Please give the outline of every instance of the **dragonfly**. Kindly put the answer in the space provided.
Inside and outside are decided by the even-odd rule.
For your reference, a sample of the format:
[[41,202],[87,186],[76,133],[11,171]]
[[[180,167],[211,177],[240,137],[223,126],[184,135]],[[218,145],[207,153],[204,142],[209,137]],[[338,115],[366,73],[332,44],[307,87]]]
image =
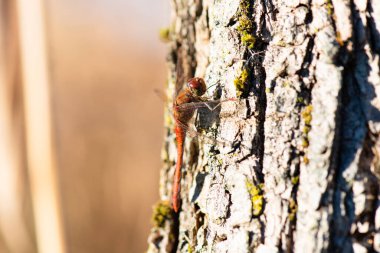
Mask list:
[[[180,197],[181,175],[181,170],[183,162],[184,146],[186,135],[187,133],[191,132],[193,136],[197,135],[197,131],[192,131],[189,127],[189,123],[197,109],[206,108],[213,111],[219,107],[223,102],[232,101],[237,101],[237,98],[230,98],[222,100],[212,100],[208,99],[203,96],[207,92],[206,84],[203,78],[199,77],[195,77],[188,80],[185,87],[176,92],[173,103],[173,115],[175,124],[174,131],[176,136],[177,154],[177,160],[175,168],[172,192],[172,206],[176,214],[180,208]],[[244,61],[245,67],[250,62],[251,62],[254,56],[262,53],[265,51],[255,52],[249,51],[250,55],[249,59],[245,60],[234,59],[234,61]],[[177,74],[176,87],[182,87],[179,85],[179,77],[183,76],[180,66],[177,61]],[[250,150],[250,148],[242,144],[239,145]],[[158,95],[163,95],[164,101],[166,96],[162,94]],[[215,85],[213,83],[209,88]]]
[[180,208],[180,200],[181,170],[183,162],[184,147],[186,135],[190,130],[194,136],[194,131],[191,131],[189,127],[189,123],[197,109],[206,108],[212,111],[218,108],[223,102],[230,101],[236,101],[236,98],[231,98],[223,100],[210,100],[204,97],[203,96],[207,90],[205,80],[199,77],[195,77],[188,80],[185,87],[178,92],[173,101],[173,115],[175,124],[174,131],[176,136],[177,154],[177,158],[174,176],[172,192],[172,208],[177,213]]

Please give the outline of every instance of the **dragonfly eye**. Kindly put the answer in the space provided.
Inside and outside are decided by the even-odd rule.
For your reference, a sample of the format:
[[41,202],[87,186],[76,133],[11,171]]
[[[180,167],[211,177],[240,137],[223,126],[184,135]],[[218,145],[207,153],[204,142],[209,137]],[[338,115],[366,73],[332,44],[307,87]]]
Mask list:
[[187,85],[191,92],[198,96],[202,96],[206,91],[206,85],[203,79],[201,78],[196,77],[194,78],[189,79]]

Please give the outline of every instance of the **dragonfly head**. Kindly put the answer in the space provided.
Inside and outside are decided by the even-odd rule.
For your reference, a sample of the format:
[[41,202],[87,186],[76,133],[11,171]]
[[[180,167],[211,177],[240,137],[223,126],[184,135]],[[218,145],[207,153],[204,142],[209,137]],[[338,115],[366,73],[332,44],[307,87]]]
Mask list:
[[198,96],[202,96],[206,91],[206,85],[203,79],[204,78],[195,77],[188,80],[187,85],[187,86],[194,95]]

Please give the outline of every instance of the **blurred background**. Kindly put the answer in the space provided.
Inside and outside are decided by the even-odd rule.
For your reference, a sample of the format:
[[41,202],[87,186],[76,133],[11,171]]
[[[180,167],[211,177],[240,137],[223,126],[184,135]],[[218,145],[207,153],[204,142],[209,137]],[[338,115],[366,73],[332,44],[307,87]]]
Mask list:
[[[169,0],[41,0],[42,11],[46,56],[46,72],[48,88],[47,101],[50,112],[51,146],[52,165],[46,165],[46,171],[52,170],[52,175],[39,170],[39,160],[30,156],[31,152],[48,160],[49,154],[37,147],[50,132],[30,127],[29,121],[45,114],[34,116],[28,110],[29,93],[25,93],[25,89],[35,90],[37,101],[43,100],[44,96],[39,97],[38,88],[39,81],[29,82],[29,88],[25,88],[27,78],[25,72],[29,69],[32,75],[39,72],[39,62],[45,58],[35,50],[29,65],[25,65],[25,55],[34,50],[33,43],[41,43],[38,32],[34,33],[32,21],[25,22],[25,16],[34,11],[34,7],[24,8],[25,12],[20,11],[20,5],[28,1],[1,0],[1,53],[0,124],[0,139],[5,140],[0,148],[0,252],[18,253],[27,252],[44,252],[40,243],[54,242],[39,236],[38,212],[42,213],[42,222],[56,221],[45,225],[51,236],[57,231],[62,249],[53,252],[95,253],[142,252],[146,250],[153,204],[158,200],[159,171],[161,166],[160,155],[163,133],[163,103],[153,92],[154,88],[163,89],[166,77],[166,45],[159,40],[159,29],[169,25]],[[24,39],[29,35],[32,39],[32,46],[25,51]],[[55,186],[58,195],[44,198],[45,193],[54,193]],[[40,131],[40,136],[27,137],[34,131]],[[58,209],[49,213],[51,203]],[[34,195],[37,188],[42,187],[41,194]]]

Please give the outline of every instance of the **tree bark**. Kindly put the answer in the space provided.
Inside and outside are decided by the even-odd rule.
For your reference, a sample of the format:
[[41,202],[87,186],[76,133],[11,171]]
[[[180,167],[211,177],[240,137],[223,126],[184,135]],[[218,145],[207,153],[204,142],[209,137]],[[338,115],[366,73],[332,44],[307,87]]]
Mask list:
[[209,91],[215,99],[237,97],[238,103],[223,103],[220,109],[215,111],[200,110],[197,115],[196,126],[206,135],[219,141],[211,144],[201,137],[186,140],[181,187],[182,207],[178,215],[172,212],[169,205],[176,154],[173,126],[169,109],[166,113],[167,134],[163,151],[164,166],[161,171],[160,188],[161,201],[154,209],[154,224],[149,240],[149,252],[380,252],[380,203],[379,199],[380,161],[380,71],[380,0],[332,0],[252,1],[244,0],[218,1],[198,0],[190,1],[172,0],[173,14],[169,34],[170,40],[168,93],[172,94],[182,87],[176,87],[176,81],[182,86],[188,78],[195,76],[204,77],[208,86],[215,84]]

